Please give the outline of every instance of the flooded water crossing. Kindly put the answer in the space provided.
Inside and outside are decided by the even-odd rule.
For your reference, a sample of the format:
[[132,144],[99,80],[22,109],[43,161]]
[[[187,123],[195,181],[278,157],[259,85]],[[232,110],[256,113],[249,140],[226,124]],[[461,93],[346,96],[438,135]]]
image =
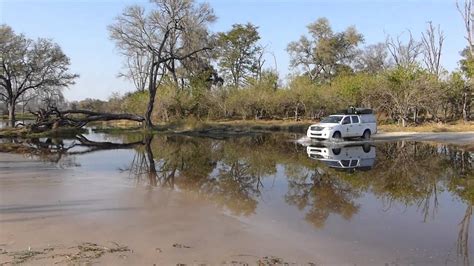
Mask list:
[[[295,141],[302,136],[289,134],[268,134],[220,139],[177,136],[110,135],[91,133],[66,139],[4,140],[2,145],[15,149],[22,148],[23,154],[0,153],[0,249],[0,262],[15,262],[14,252],[29,250],[41,252],[26,258],[31,263],[99,262],[116,264],[183,263],[192,264],[239,263],[358,264],[469,265],[474,254],[473,241],[470,237],[474,199],[474,153],[451,145],[404,141],[381,142],[359,145],[300,144]],[[99,256],[82,247],[85,242],[104,247]],[[116,252],[111,252],[115,246],[124,248]],[[70,251],[75,247],[76,253],[62,256]]]

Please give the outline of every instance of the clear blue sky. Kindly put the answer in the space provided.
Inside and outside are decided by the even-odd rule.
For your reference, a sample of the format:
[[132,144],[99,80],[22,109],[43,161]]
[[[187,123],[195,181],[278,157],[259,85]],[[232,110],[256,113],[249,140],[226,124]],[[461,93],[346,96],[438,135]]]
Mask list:
[[[261,43],[276,55],[279,74],[284,78],[290,72],[288,55],[285,50],[288,43],[306,33],[306,26],[320,17],[327,17],[336,31],[344,30],[347,26],[354,25],[365,37],[365,45],[384,41],[386,34],[397,35],[409,29],[417,39],[425,27],[427,21],[433,21],[436,25],[440,24],[446,36],[442,65],[450,71],[458,68],[459,53],[466,45],[462,21],[455,7],[455,0],[287,0],[211,0],[210,3],[218,17],[217,21],[212,27],[212,31],[227,31],[232,24],[250,22],[258,26],[261,36]],[[65,91],[66,99],[71,100],[78,100],[86,98],[95,98],[106,99],[114,92],[122,93],[134,89],[128,81],[115,77],[121,68],[122,59],[118,54],[108,36],[107,27],[126,5],[137,4],[148,5],[148,1],[141,0],[0,0],[0,22],[10,25],[16,32],[23,33],[32,38],[43,37],[51,38],[60,45],[71,59],[73,71],[81,76],[75,85]],[[273,59],[268,58],[269,67],[273,67]]]

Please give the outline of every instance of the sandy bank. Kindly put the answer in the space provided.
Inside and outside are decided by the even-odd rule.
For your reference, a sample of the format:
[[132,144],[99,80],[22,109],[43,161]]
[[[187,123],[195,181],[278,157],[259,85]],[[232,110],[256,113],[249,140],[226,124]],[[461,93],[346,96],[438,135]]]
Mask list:
[[421,141],[438,142],[450,144],[461,145],[474,145],[474,131],[467,132],[439,132],[441,133],[428,132],[382,132],[373,136],[374,141],[398,141],[402,140],[411,141]]

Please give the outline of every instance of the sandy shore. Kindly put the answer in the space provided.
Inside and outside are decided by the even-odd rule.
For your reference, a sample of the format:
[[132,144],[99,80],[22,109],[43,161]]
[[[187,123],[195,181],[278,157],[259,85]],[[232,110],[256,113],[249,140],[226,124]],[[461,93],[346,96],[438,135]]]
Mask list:
[[403,140],[410,141],[419,141],[438,142],[450,144],[461,145],[474,145],[474,130],[469,132],[442,132],[438,133],[428,132],[382,132],[373,136],[374,141],[399,141]]

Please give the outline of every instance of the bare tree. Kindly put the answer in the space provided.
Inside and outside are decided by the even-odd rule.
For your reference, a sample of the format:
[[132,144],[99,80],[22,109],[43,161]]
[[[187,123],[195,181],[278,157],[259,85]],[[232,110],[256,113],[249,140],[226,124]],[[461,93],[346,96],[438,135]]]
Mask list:
[[474,52],[474,24],[473,26],[474,15],[472,11],[472,8],[473,4],[472,0],[465,0],[463,1],[464,3],[462,7],[461,7],[458,1],[456,1],[456,6],[463,20],[466,32],[466,36],[465,37],[468,42],[469,48],[470,53],[473,54]]
[[197,47],[192,46],[192,51],[183,37],[188,34],[196,34],[196,31],[207,31],[208,24],[214,21],[215,17],[212,10],[208,4],[201,4],[197,5],[191,0],[151,0],[155,7],[155,9],[146,12],[144,8],[139,6],[133,6],[126,8],[122,14],[116,18],[115,23],[109,27],[110,35],[120,50],[127,51],[143,51],[150,58],[150,62],[148,70],[148,82],[149,100],[145,117],[145,127],[151,129],[153,125],[151,120],[157,89],[166,73],[175,66],[176,62],[181,62],[201,52],[212,49],[210,46],[204,45]]
[[438,24],[437,30],[433,25],[431,21],[430,21],[427,28],[425,32],[422,33],[422,40],[421,40],[423,51],[422,50],[423,56],[423,61],[425,65],[429,72],[439,77],[441,70],[440,59],[441,61],[442,50],[445,37],[443,32]]
[[143,51],[125,51],[124,55],[126,59],[124,66],[126,71],[119,73],[118,77],[123,77],[132,81],[137,91],[141,92],[145,91],[149,76],[150,60],[149,54]]
[[53,90],[66,87],[74,83],[74,79],[79,76],[69,73],[70,60],[62,51],[58,45],[47,39],[39,39],[35,41],[27,38],[21,34],[17,35],[8,25],[0,25],[0,99],[8,104],[10,126],[15,127],[15,109],[18,102],[22,100],[21,96],[33,91],[44,90]]
[[[472,10],[473,4],[473,0],[464,0],[462,8],[458,1],[456,1],[456,6],[463,20],[466,32],[465,38],[468,42],[468,48],[463,51],[465,59],[461,64],[465,66],[462,66],[469,79],[472,75],[472,63],[474,56],[474,15]],[[470,118],[470,113],[472,101],[472,97],[471,86],[465,86],[463,93],[462,104],[463,120],[466,121]]]
[[397,66],[406,67],[412,66],[416,64],[418,58],[421,53],[421,43],[417,42],[413,37],[411,32],[409,30],[409,38],[407,43],[404,45],[400,35],[395,39],[390,36],[387,37],[386,42],[387,48],[392,56],[394,61]]

